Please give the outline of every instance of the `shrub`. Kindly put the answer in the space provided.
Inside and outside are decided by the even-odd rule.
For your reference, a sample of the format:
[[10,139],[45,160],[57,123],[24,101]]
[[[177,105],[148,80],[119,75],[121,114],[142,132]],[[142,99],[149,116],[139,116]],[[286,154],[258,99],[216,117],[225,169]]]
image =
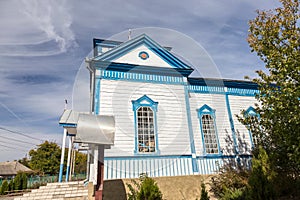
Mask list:
[[12,178],[9,182],[8,188],[9,186],[8,191],[13,191],[14,189],[14,181]]
[[157,184],[153,179],[149,177],[145,174],[142,174],[139,179],[139,182],[134,180],[132,180],[132,183],[135,185],[127,184],[128,189],[129,187],[130,192],[128,195],[128,200],[161,200],[162,198],[162,194]]
[[208,192],[206,191],[206,187],[204,183],[202,181],[201,188],[201,195],[200,200],[209,200],[210,199],[208,195]]
[[22,187],[23,191],[25,189],[27,189],[27,184],[28,180],[27,175],[26,173],[22,173],[21,177],[22,181]]
[[1,196],[2,195],[4,195],[6,191],[9,191],[9,185],[7,181],[8,180],[4,180],[2,183],[0,191]]

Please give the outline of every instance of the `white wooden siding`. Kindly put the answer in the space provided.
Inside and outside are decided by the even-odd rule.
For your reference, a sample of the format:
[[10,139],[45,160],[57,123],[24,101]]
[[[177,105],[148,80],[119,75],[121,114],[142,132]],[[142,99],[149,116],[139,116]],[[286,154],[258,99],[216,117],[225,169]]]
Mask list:
[[[142,45],[132,50],[126,54],[112,61],[114,62],[121,63],[125,63],[150,66],[164,67],[169,68],[173,68],[171,65],[164,61],[161,57],[157,55],[145,45]],[[148,53],[149,57],[149,58],[144,60],[140,58],[139,57],[139,53],[141,52],[144,51]]]
[[251,148],[251,144],[249,132],[245,126],[239,122],[237,117],[235,116],[237,115],[242,116],[241,111],[243,110],[247,110],[250,106],[254,107],[254,104],[258,101],[256,101],[255,97],[241,96],[233,96],[229,95],[229,100],[231,108],[232,116],[234,124],[237,137],[237,142],[239,141],[238,138],[239,136],[243,144],[239,143],[238,146],[240,146],[239,151],[239,153],[248,153],[249,155]]
[[190,154],[190,145],[187,121],[185,100],[184,95],[184,89],[182,85],[173,85],[157,84],[134,82],[124,81],[108,80],[102,79],[100,85],[100,114],[107,115],[114,115],[116,123],[115,144],[111,149],[105,152],[106,156],[132,156],[134,152],[134,138],[135,134],[134,121],[134,114],[132,108],[132,100],[136,100],[144,95],[146,95],[154,101],[158,102],[157,120],[158,140],[158,145],[161,155],[175,155]]

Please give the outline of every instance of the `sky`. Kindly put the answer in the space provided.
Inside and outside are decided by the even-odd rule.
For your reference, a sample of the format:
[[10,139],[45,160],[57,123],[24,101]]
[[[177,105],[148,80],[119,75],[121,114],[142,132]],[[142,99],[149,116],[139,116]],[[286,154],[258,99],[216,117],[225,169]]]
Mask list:
[[64,99],[68,99],[68,108],[76,108],[75,102],[80,100],[81,92],[85,94],[88,92],[83,85],[88,85],[88,80],[81,75],[85,73],[84,60],[92,50],[92,38],[118,38],[119,33],[126,33],[128,29],[132,29],[134,33],[154,27],[179,33],[193,40],[207,53],[219,72],[221,78],[243,80],[245,75],[255,77],[255,70],[263,69],[263,63],[259,61],[255,53],[251,53],[247,41],[248,21],[256,16],[255,9],[271,9],[280,6],[279,2],[274,0],[263,1],[259,0],[211,0],[173,1],[169,0],[161,1],[131,0],[127,1],[117,0],[106,1],[92,0],[83,1],[75,0],[22,0],[0,0],[0,141],[0,161],[19,159],[28,155],[28,151],[45,140],[56,142],[61,146],[63,129],[58,124],[58,120],[64,109]]

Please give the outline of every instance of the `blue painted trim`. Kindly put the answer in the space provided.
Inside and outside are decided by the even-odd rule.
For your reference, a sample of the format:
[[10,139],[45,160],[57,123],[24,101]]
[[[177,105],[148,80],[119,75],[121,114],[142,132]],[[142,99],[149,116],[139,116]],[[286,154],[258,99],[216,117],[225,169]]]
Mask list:
[[193,71],[192,69],[178,69],[176,68],[174,69],[166,67],[151,66],[147,65],[142,65],[126,63],[111,62],[105,61],[91,61],[91,67],[95,69],[101,69],[110,71],[127,72],[133,71],[136,73],[145,74],[164,75],[171,76],[175,76],[179,77],[184,76],[186,77],[190,75]]
[[163,84],[183,85],[184,85],[183,77],[166,76],[150,74],[143,74],[131,72],[119,72],[115,71],[101,70],[101,75],[96,77],[97,78],[99,78],[111,80],[124,80],[137,82],[141,82],[146,83],[144,82]]
[[142,34],[142,35],[127,41],[123,43],[111,50],[100,55],[100,56],[93,58],[96,60],[102,60],[111,61],[129,52],[133,49],[139,46],[144,45],[148,47],[151,51],[155,53],[160,57],[166,62],[175,68],[182,69],[193,69],[188,65],[186,64],[171,53],[167,50],[161,46],[145,34]]
[[63,165],[65,164],[60,164],[59,178],[58,182],[62,182],[63,172]]
[[[158,147],[159,146],[158,141],[158,137],[157,120],[158,102],[153,101],[153,100],[146,95],[143,95],[143,96],[136,100],[132,100],[132,103],[134,115],[135,136],[135,143],[134,154],[137,155],[143,155],[143,156],[156,154],[157,155],[161,154],[160,153],[160,151]],[[141,107],[148,107],[153,111],[154,117],[154,128],[155,134],[154,132],[155,138],[155,152],[148,152],[142,153],[138,151],[138,131],[137,114],[137,110]]]
[[221,94],[225,95],[225,94],[229,95],[240,96],[249,96],[253,97],[257,95],[259,92],[258,90],[250,89],[232,88],[227,88],[228,90],[229,91],[225,92],[224,87],[216,86],[206,86],[192,85],[188,85],[189,92],[194,93],[213,94]]
[[[244,113],[244,117],[251,116],[257,117],[260,118],[260,115],[256,112],[255,107],[254,109],[251,105]],[[250,137],[251,147],[254,148],[255,146],[253,139],[252,132],[251,133],[250,129],[248,129],[249,137]]]
[[127,160],[142,159],[164,159],[168,158],[168,159],[185,158],[191,158],[192,155],[191,154],[187,155],[157,155],[149,154],[146,156],[142,155],[138,154],[140,155],[129,156],[125,156],[111,157],[105,157],[106,160],[125,160],[123,159]]
[[99,115],[100,113],[100,80],[101,80],[100,78],[96,78],[95,81],[95,90],[94,105],[94,111],[96,115]]
[[[196,153],[194,141],[194,137],[192,125],[191,113],[190,108],[190,104],[188,90],[187,85],[184,86],[185,98],[186,108],[187,118],[189,134],[190,142],[191,153],[196,155]],[[192,162],[193,172],[198,172],[199,170],[197,163],[195,158],[192,158]]]
[[227,110],[230,124],[232,134],[234,145],[234,153],[237,154],[239,153],[236,137],[236,134],[233,120],[231,110],[228,94],[226,94],[225,97]]
[[145,60],[149,58],[149,54],[147,52],[143,51],[141,51],[138,55],[138,57],[142,59],[143,60]]
[[[198,118],[200,123],[200,128],[202,140],[203,148],[204,155],[208,157],[220,157],[222,154],[220,147],[219,139],[218,134],[218,132],[216,124],[216,119],[215,112],[216,110],[212,108],[205,104],[201,108],[197,109]],[[216,137],[218,149],[218,153],[216,154],[207,154],[206,151],[206,147],[205,143],[203,130],[202,127],[202,116],[205,114],[209,114],[213,119],[215,130]]]
[[77,124],[73,124],[63,123],[58,124],[63,127],[77,127]]
[[66,173],[65,181],[68,182],[69,178],[70,168],[70,166],[67,166]]
[[236,80],[221,79],[209,78],[188,78],[188,81],[190,85],[203,86],[223,87],[231,88],[236,89],[234,88],[245,89],[249,89],[258,91],[258,84],[250,81]]

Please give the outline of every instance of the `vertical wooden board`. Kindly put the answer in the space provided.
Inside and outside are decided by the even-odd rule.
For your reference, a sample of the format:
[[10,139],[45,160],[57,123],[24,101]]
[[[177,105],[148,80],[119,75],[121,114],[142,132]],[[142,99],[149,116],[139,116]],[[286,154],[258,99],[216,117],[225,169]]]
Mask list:
[[258,102],[257,101],[254,97],[242,96],[234,96],[230,95],[229,97],[229,101],[231,106],[231,110],[237,136],[238,138],[239,136],[242,141],[242,142],[246,144],[246,146],[240,144],[241,148],[239,149],[240,153],[245,153],[250,154],[251,152],[252,145],[250,137],[250,134],[246,127],[238,121],[238,117],[237,119],[236,115],[242,116],[241,111],[243,110],[247,110],[250,106],[254,107],[254,104]]

